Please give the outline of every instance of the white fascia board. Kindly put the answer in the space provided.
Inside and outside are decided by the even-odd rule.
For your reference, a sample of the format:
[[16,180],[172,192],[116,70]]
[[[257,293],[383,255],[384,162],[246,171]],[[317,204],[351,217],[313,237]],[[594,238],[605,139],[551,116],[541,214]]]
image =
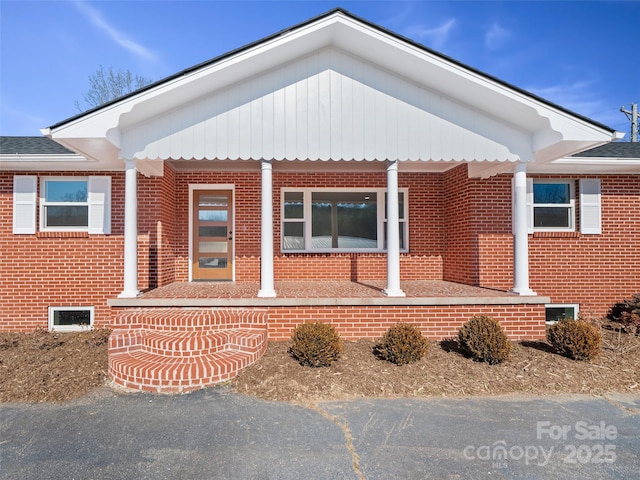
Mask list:
[[573,157],[569,158],[562,158],[543,165],[532,165],[531,173],[580,174],[629,174],[640,175],[640,158],[591,157]]
[[80,155],[67,154],[61,155],[51,155],[39,154],[35,155],[17,154],[0,155],[0,170],[5,171],[103,171],[122,170],[118,165],[108,165],[103,162],[98,162]]

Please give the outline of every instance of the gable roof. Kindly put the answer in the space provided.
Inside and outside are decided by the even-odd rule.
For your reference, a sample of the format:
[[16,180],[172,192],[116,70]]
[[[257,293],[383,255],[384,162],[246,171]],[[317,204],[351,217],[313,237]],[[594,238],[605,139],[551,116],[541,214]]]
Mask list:
[[212,65],[232,56],[239,54],[254,47],[306,26],[335,13],[339,13],[351,18],[404,42],[469,71],[485,77],[490,80],[561,111],[599,126],[614,133],[614,130],[602,123],[596,121],[512,84],[490,74],[482,71],[393,31],[369,21],[352,13],[345,9],[338,7],[270,35],[185,69],[181,71],[149,84],[127,94],[63,120],[49,127],[53,129],[109,106],[171,81],[190,74],[205,67]]
[[489,168],[494,174],[518,160],[548,162],[612,140],[617,135],[612,129],[542,99],[344,11],[337,9],[181,72],[107,104],[44,129],[43,133],[68,147],[109,166],[123,165],[123,159],[137,159],[139,169],[153,171],[153,165],[169,159],[179,161],[194,159],[345,160],[394,160],[419,162],[485,162],[483,166],[473,165],[477,171]]
[[76,153],[63,146],[47,137],[27,136],[0,136],[0,155],[71,155]]

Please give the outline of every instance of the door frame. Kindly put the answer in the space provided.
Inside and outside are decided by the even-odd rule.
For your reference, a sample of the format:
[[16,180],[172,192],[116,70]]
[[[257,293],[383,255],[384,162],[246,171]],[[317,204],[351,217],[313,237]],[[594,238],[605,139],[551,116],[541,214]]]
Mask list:
[[189,203],[188,213],[189,217],[188,226],[188,252],[189,270],[188,274],[189,282],[193,281],[193,239],[193,206],[193,196],[195,191],[206,190],[222,190],[231,191],[232,197],[231,212],[232,210],[232,231],[234,232],[231,243],[231,255],[234,260],[232,263],[232,277],[231,281],[235,281],[235,234],[236,230],[235,225],[236,218],[235,211],[235,185],[231,184],[189,184],[188,205]]

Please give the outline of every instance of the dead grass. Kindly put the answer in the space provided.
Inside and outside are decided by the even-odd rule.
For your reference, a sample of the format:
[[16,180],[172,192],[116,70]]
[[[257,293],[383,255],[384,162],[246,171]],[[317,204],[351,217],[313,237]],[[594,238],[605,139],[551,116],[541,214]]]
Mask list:
[[[460,352],[456,341],[432,342],[427,355],[416,363],[398,366],[376,358],[372,352],[374,341],[345,342],[343,356],[329,367],[320,368],[302,367],[287,354],[289,342],[272,342],[260,361],[242,371],[230,384],[237,392],[264,399],[302,403],[325,400],[337,400],[368,397],[455,397],[481,395],[519,394],[546,395],[563,393],[603,394],[609,392],[637,393],[640,389],[640,337],[617,332],[615,324],[605,324],[603,328],[603,352],[591,362],[578,362],[556,355],[545,341],[516,343],[509,361],[492,366],[469,359]],[[99,330],[92,332],[69,334],[40,332],[30,333],[0,333],[0,402],[64,402],[84,395],[105,384],[107,377],[107,348],[108,330]]]

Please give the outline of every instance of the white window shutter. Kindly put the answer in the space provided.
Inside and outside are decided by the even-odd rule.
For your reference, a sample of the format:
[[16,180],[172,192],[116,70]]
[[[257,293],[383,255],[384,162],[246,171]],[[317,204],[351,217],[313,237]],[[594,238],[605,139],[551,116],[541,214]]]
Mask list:
[[13,197],[13,234],[36,234],[37,183],[37,176],[14,176]]
[[579,183],[580,193],[580,230],[582,234],[602,234],[601,203],[601,184],[600,179],[580,179]]
[[111,177],[107,176],[90,176],[88,182],[88,215],[89,219],[88,234],[110,234],[111,220]]

